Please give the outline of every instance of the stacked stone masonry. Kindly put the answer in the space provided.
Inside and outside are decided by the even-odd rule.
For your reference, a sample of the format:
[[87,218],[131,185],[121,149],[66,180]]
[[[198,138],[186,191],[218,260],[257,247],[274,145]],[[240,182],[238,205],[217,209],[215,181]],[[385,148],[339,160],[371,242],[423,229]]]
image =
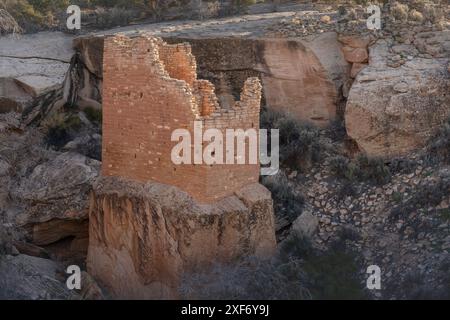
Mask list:
[[[102,173],[106,176],[118,176],[140,181],[154,181],[179,187],[200,202],[209,203],[233,194],[244,186],[258,182],[259,172],[259,164],[190,164],[175,165],[171,159],[171,150],[178,143],[171,141],[172,132],[176,129],[186,129],[191,133],[192,141],[194,136],[194,121],[201,121],[203,131],[212,128],[221,130],[225,138],[225,129],[240,129],[259,128],[259,120],[261,93],[261,86],[258,78],[248,78],[242,90],[240,101],[235,101],[231,108],[226,108],[219,105],[214,86],[209,81],[197,79],[196,64],[190,45],[185,43],[170,45],[159,38],[143,35],[133,38],[120,35],[105,38],[103,66],[103,162]],[[246,148],[248,153],[248,140]]]

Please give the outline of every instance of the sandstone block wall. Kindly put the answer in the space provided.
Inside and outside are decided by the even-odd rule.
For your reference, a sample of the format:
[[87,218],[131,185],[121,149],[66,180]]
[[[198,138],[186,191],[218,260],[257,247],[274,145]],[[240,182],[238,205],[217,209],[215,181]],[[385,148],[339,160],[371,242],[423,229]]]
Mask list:
[[193,139],[194,120],[201,121],[205,130],[209,128],[226,129],[238,129],[259,128],[259,118],[261,94],[261,86],[257,78],[247,79],[242,90],[240,101],[234,101],[230,108],[222,107],[219,103],[213,86],[209,81],[197,79],[195,59],[188,44],[178,44],[170,45],[158,38],[143,35],[133,38],[118,35],[105,39],[103,63],[103,127],[102,174],[106,176],[119,176],[145,182],[150,180],[176,186],[186,191],[200,202],[211,202],[229,195],[246,185],[258,182],[259,172],[259,164],[232,165],[174,164],[171,160],[171,151],[176,142],[171,142],[171,135],[174,129],[188,129]]

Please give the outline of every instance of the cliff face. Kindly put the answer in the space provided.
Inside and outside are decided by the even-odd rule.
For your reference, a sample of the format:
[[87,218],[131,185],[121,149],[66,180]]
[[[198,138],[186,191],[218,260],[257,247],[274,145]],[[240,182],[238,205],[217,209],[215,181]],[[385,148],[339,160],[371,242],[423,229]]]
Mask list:
[[215,85],[219,101],[227,101],[229,96],[238,96],[245,81],[248,77],[259,77],[262,81],[264,98],[266,105],[272,109],[290,113],[298,119],[320,126],[325,126],[336,118],[336,105],[339,99],[339,89],[346,80],[349,66],[341,52],[341,47],[335,32],[327,32],[316,37],[303,39],[249,38],[220,37],[214,38],[164,37],[170,43],[188,42],[192,47],[192,52],[197,59],[198,73],[202,79],[207,79]]
[[200,267],[204,268],[216,262],[230,262],[234,259],[246,255],[268,256],[273,252],[276,245],[272,201],[270,192],[258,183],[245,187],[233,195],[211,205],[199,205],[189,195],[177,188],[161,184],[134,182],[112,177],[102,177],[94,184],[90,202],[90,241],[87,261],[89,273],[108,289],[115,298],[139,299],[176,298],[179,280],[183,273]]
[[[246,80],[251,77],[259,77],[262,82],[265,103],[273,109],[291,113],[300,120],[312,123],[319,126],[325,126],[336,117],[336,110],[341,94],[341,87],[348,81],[349,65],[345,59],[335,32],[328,32],[318,36],[301,39],[246,38],[224,37],[205,37],[165,35],[164,40],[171,44],[189,43],[192,48],[192,54],[196,57],[198,77],[210,81],[213,85],[220,105],[231,108],[239,97]],[[90,70],[84,76],[84,82],[78,91],[78,105],[97,100],[101,104],[102,86],[103,44],[105,37],[100,35],[79,37],[74,40],[74,47],[85,70]],[[182,61],[175,64],[178,69]],[[175,73],[172,78],[180,77]]]

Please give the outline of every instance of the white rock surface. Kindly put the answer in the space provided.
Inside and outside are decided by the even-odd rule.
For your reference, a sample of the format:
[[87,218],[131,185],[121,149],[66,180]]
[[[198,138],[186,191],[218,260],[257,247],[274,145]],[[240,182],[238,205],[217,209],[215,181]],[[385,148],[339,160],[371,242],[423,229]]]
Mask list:
[[0,101],[2,105],[0,112],[20,111],[35,98],[50,91],[60,88],[64,81],[65,76],[70,66],[70,60],[73,54],[72,43],[72,37],[59,32],[44,32],[31,35],[0,37]]
[[292,226],[292,230],[300,236],[302,236],[308,238],[312,237],[318,228],[319,222],[318,218],[312,214],[310,210],[304,210],[302,214],[293,222]]

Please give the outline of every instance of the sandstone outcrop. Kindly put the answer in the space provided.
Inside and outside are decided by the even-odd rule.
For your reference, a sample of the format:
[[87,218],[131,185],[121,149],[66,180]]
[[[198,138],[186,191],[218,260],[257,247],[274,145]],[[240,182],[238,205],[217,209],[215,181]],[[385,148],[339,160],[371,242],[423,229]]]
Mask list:
[[230,262],[241,256],[251,255],[266,256],[271,254],[275,248],[274,222],[271,195],[269,191],[259,184],[249,185],[233,195],[211,205],[199,205],[187,194],[175,187],[150,182],[145,184],[112,177],[101,178],[95,183],[91,197],[90,212],[90,239],[87,263],[89,273],[108,289],[115,298],[176,298],[179,280],[183,273],[218,262]]
[[400,67],[392,68],[387,65],[387,41],[380,40],[371,49],[370,65],[360,72],[352,86],[349,95],[345,114],[346,126],[348,135],[357,142],[359,149],[371,156],[390,157],[401,156],[412,150],[422,147],[450,115],[450,81],[447,69],[448,59],[437,59],[413,58]]
[[2,37],[0,40],[0,62],[2,72],[0,76],[0,112],[16,111],[20,112],[37,100],[41,99],[50,93],[62,87],[64,80],[69,69],[71,58],[73,54],[71,47],[72,37],[59,33],[42,32],[36,35],[12,36]]
[[[0,77],[0,113],[17,112],[22,114],[22,121],[23,125],[37,124],[49,114],[59,109],[65,105],[82,109],[89,107],[97,109],[101,109],[102,94],[101,89],[102,60],[97,58],[98,46],[103,47],[103,40],[96,42],[87,40],[82,43],[74,41],[72,36],[57,32],[42,32],[34,35],[14,36],[0,38],[0,63],[2,67],[2,73]],[[103,49],[102,47],[99,54],[102,55]]]
[[35,167],[30,176],[11,186],[10,194],[11,200],[20,204],[15,223],[27,230],[29,240],[37,246],[50,246],[61,241],[67,241],[64,249],[56,248],[55,254],[62,259],[71,256],[76,259],[86,254],[88,242],[88,194],[91,184],[98,175],[100,167],[98,162],[75,153],[64,153],[51,160]]
[[237,97],[245,79],[250,76],[258,76],[262,80],[264,100],[267,106],[273,109],[290,113],[297,119],[315,124],[323,127],[335,119],[337,103],[340,97],[340,90],[347,77],[349,65],[345,60],[335,33],[329,32],[318,36],[301,39],[249,38],[236,39],[231,37],[217,38],[188,38],[166,37],[168,41],[173,43],[183,41],[189,42],[192,46],[193,53],[198,59],[198,72],[201,77],[210,80],[216,87],[216,92],[219,98],[231,95]]
[[20,299],[31,300],[54,299],[78,299],[78,295],[74,291],[70,291],[66,286],[64,276],[61,276],[63,270],[60,269],[56,263],[50,260],[20,254],[16,256],[8,255],[4,256],[0,256],[0,299]]
[[[247,38],[199,36],[192,30],[192,36],[164,35],[164,40],[172,44],[184,42],[188,42],[192,47],[192,51],[197,60],[198,74],[199,78],[206,79],[214,83],[216,96],[224,106],[233,104],[232,99],[238,99],[246,78],[257,76],[262,80],[264,98],[267,105],[274,109],[289,112],[301,120],[310,122],[322,126],[326,125],[336,117],[336,105],[340,97],[340,91],[342,86],[347,80],[349,72],[349,64],[344,58],[336,33],[328,32],[317,36],[297,39]],[[85,76],[101,94],[102,80],[102,55],[104,36],[100,35],[80,37],[74,40],[74,47],[78,53],[80,59],[89,71]],[[91,94],[87,94],[89,101],[95,100],[101,103],[101,98]]]
[[351,64],[350,77],[355,78],[361,70],[365,68],[367,64],[369,56],[368,48],[372,40],[369,36],[341,36],[337,39],[343,44],[342,50],[344,55],[345,60]]

